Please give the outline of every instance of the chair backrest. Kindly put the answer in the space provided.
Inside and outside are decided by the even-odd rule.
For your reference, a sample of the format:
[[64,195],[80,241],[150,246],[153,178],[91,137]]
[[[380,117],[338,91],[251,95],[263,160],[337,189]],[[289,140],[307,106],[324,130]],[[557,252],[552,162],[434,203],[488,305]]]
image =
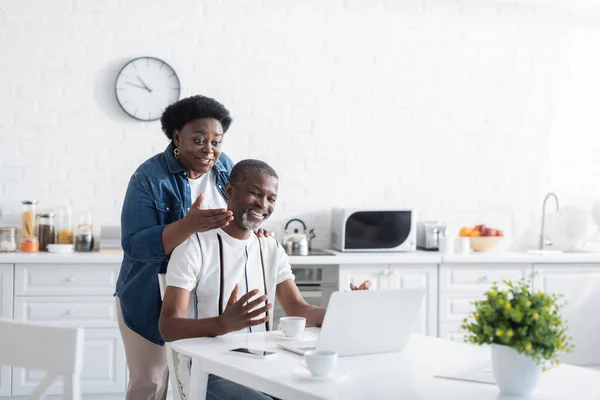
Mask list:
[[[167,355],[167,361],[169,373],[169,379],[173,396],[173,400],[183,400],[184,396],[182,395],[177,377],[177,369],[176,367],[177,353],[173,351],[169,343],[165,343],[165,347]],[[158,278],[161,298],[163,300],[166,289],[166,278],[165,274],[158,274]]]
[[0,365],[7,365],[45,371],[47,374],[43,381],[35,388],[29,399],[41,399],[46,391],[56,379],[62,376],[64,380],[64,399],[80,399],[80,378],[83,361],[83,354],[84,332],[83,328],[71,327],[60,327],[10,321],[0,319]]

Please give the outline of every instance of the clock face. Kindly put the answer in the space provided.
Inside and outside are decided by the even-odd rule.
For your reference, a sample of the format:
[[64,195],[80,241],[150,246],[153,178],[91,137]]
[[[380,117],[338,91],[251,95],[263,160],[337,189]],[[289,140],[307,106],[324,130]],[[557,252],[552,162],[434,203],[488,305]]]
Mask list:
[[115,87],[116,96],[119,104],[124,111],[132,117],[139,120],[150,121],[159,119],[167,106],[179,100],[180,92],[180,85],[179,80],[175,72],[168,64],[161,60],[153,57],[141,57],[127,63],[118,74]]

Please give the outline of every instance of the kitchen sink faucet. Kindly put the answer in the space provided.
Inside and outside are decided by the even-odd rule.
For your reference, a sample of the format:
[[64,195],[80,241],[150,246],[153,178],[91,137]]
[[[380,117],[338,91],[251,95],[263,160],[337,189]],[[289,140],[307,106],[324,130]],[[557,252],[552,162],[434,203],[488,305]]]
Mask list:
[[545,196],[543,203],[542,218],[540,238],[539,246],[539,250],[544,250],[545,244],[552,245],[551,241],[545,239],[545,229],[546,203],[550,197],[554,197],[556,205],[556,210],[559,211],[559,202],[557,197],[555,193],[551,192]]

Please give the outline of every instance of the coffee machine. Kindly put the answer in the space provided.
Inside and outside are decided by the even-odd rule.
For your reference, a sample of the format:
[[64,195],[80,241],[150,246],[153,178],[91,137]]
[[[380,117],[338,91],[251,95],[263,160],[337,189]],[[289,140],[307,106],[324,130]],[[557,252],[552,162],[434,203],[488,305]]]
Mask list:
[[417,224],[417,249],[429,251],[439,251],[439,237],[443,237],[446,236],[446,224],[440,221],[419,221]]

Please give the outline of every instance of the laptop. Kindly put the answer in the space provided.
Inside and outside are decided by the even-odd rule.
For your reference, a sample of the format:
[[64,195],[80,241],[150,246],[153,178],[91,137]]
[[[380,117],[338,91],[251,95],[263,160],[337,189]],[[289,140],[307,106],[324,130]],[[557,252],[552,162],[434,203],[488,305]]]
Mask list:
[[302,355],[307,351],[315,349],[319,351],[335,351],[340,356],[359,355],[401,351],[405,347],[418,314],[422,307],[425,293],[424,289],[377,290],[334,292],[331,297],[318,339],[314,341],[298,341],[282,343],[277,343],[281,348]]

